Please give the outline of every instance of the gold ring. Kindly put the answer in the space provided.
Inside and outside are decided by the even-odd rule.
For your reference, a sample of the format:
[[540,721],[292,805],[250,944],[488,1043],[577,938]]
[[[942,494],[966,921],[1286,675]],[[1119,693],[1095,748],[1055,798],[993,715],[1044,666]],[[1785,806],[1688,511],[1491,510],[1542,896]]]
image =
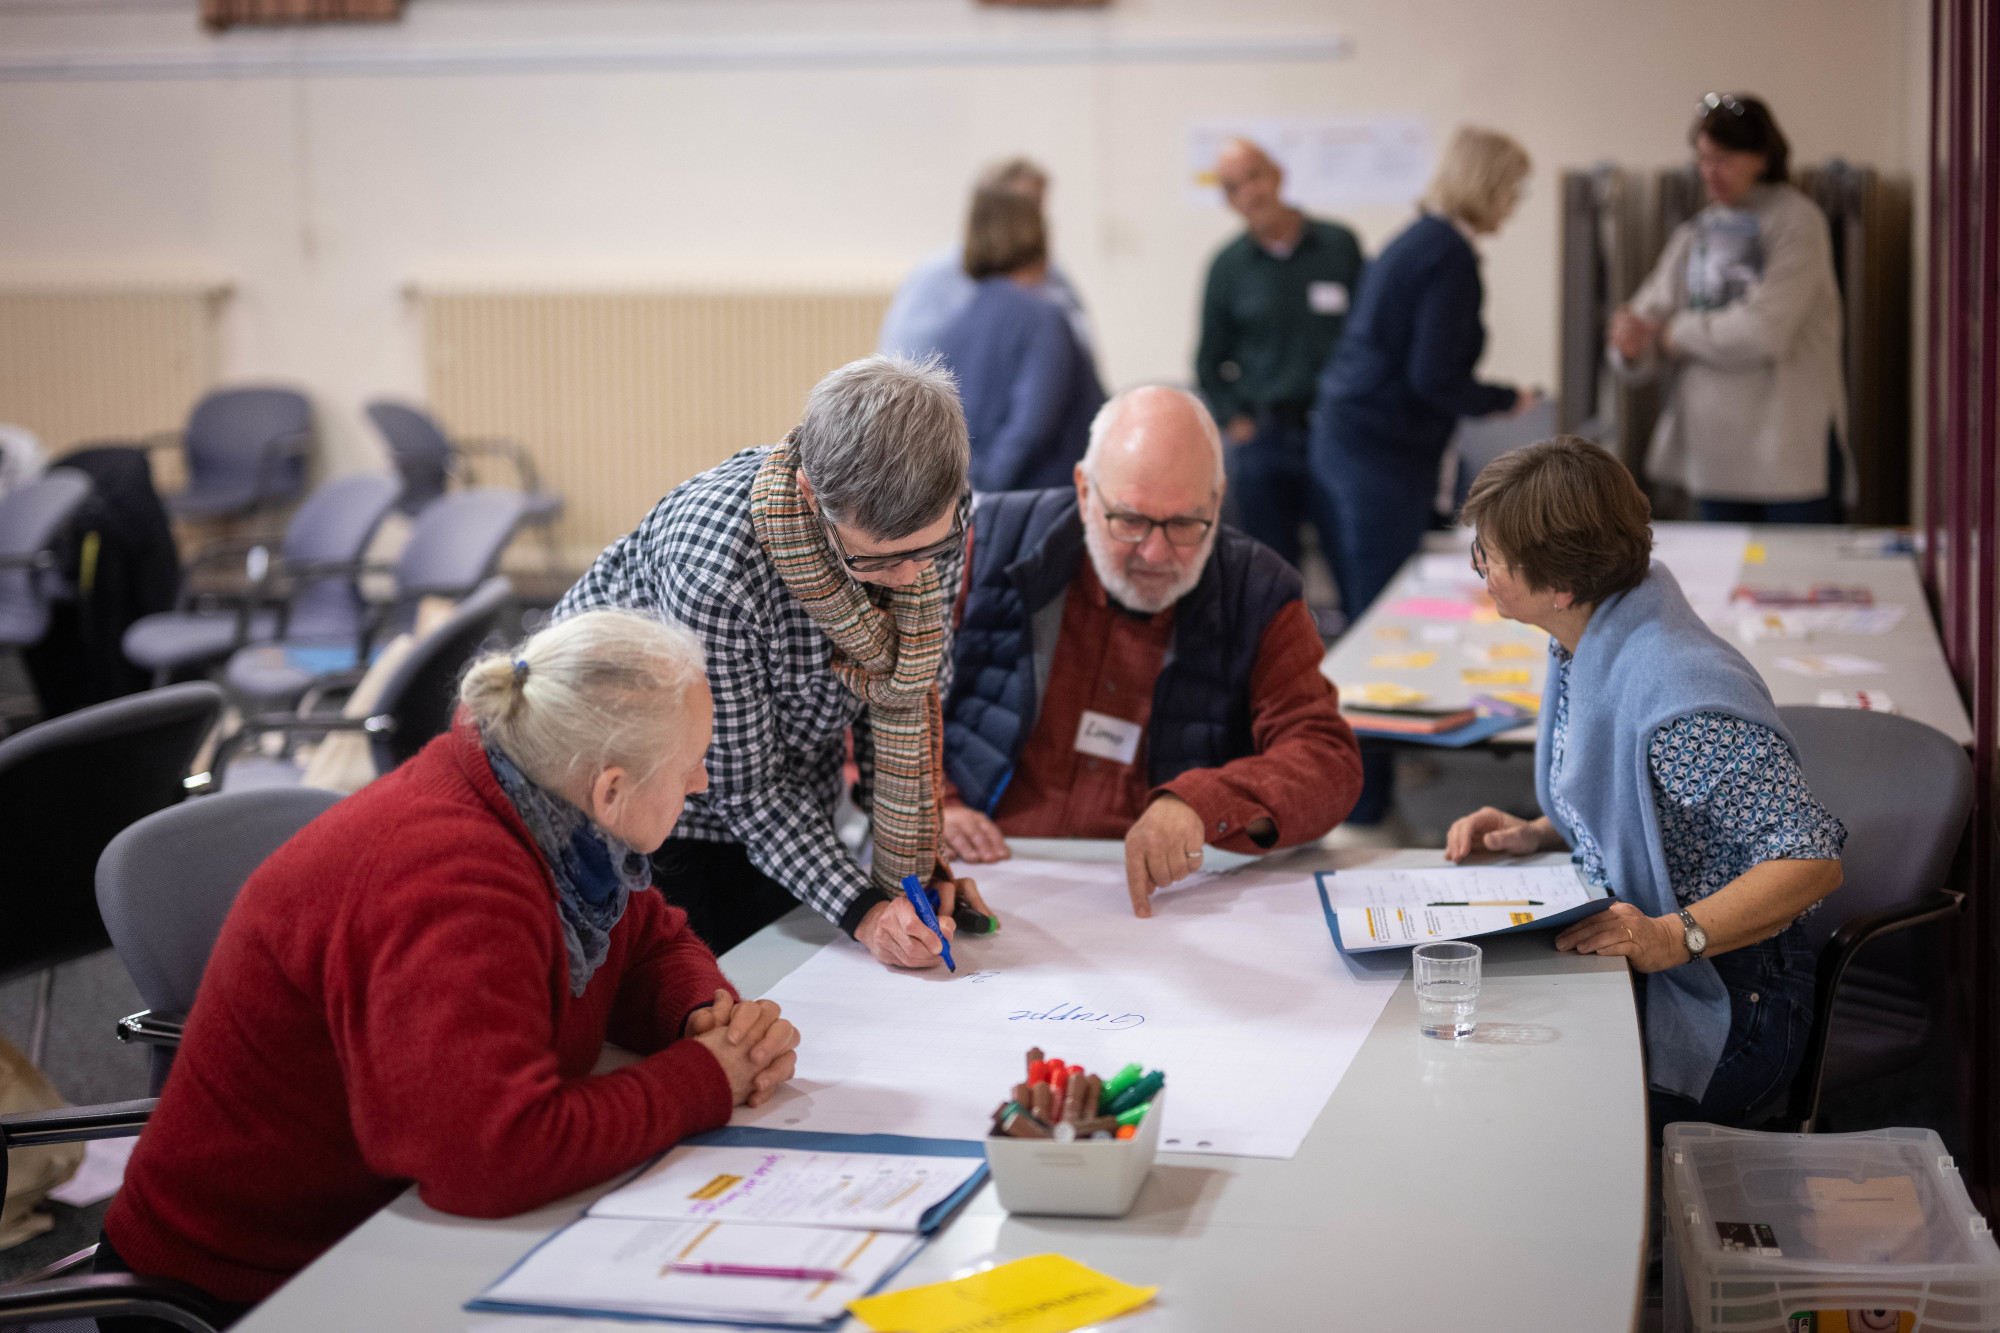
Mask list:
[[1636,938],[1630,928],[1628,926],[1626,929],[1629,941],[1636,942]]

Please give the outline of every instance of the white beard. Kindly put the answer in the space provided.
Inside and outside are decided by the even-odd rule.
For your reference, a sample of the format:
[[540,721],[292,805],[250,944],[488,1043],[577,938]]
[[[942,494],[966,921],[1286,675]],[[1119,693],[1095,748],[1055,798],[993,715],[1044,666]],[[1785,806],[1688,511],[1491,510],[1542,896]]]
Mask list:
[[1114,541],[1087,517],[1084,524],[1087,549],[1099,581],[1113,598],[1128,609],[1147,614],[1156,614],[1174,605],[1197,585],[1212,550],[1219,527],[1211,526],[1200,552],[1200,557],[1182,577],[1159,594],[1144,594],[1124,574],[1125,557],[1132,547]]

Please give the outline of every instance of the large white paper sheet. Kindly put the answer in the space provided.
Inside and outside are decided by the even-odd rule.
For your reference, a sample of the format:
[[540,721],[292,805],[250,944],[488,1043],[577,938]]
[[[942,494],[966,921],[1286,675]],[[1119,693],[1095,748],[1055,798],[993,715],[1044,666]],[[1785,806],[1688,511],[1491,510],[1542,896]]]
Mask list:
[[1160,1145],[1165,1150],[1286,1158],[1293,1156],[1383,1009],[1401,973],[1368,972],[1341,959],[1332,946],[1312,876],[1245,869],[1199,877],[1156,894],[1153,918],[1132,917],[1122,865],[1020,860],[973,868],[984,895],[1005,924],[998,934],[954,943],[959,973],[889,970],[849,940],[830,944],[768,992],[802,1032],[796,1077],[761,1109],[739,1108],[732,1122],[780,1128],[976,1139],[987,1133],[991,1114],[1024,1075],[1023,1053],[1032,1046],[1106,1076],[1131,1061],[1166,1072],[1171,1089]]
[[1750,537],[1750,529],[1742,524],[1654,523],[1654,557],[1674,574],[1692,608],[1711,625],[1728,626],[1734,619],[1730,598],[1739,583]]

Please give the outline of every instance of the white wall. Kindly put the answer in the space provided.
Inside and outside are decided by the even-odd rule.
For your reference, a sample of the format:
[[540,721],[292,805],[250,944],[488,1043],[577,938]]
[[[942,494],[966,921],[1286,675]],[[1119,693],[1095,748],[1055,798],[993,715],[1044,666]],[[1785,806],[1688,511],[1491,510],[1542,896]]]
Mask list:
[[[1752,89],[1770,99],[1803,161],[1836,154],[1901,172],[1920,166],[1924,23],[1913,0],[1235,0],[1115,0],[1109,13],[992,13],[952,0],[419,0],[395,27],[200,35],[190,0],[0,0],[0,276],[205,271],[235,280],[224,333],[227,375],[303,381],[319,400],[338,471],[377,462],[358,405],[374,392],[420,392],[419,346],[402,284],[423,277],[891,275],[956,231],[966,184],[984,161],[1023,150],[1052,168],[1056,247],[1091,305],[1109,383],[1187,375],[1203,266],[1233,220],[1187,201],[1181,131],[1189,119],[1227,115],[1416,112],[1440,133],[1469,118],[1515,133],[1537,157],[1537,178],[1520,217],[1487,251],[1489,374],[1551,383],[1556,369],[1556,170],[1607,158],[1639,166],[1677,161],[1695,97],[1709,88]],[[1407,209],[1371,206],[1349,217],[1376,248],[1408,218]],[[1232,58],[1167,59],[1179,42]],[[1345,58],[1325,58],[1336,36],[1352,41]],[[1317,58],[1273,59],[1282,44]],[[1114,59],[1076,59],[1093,42]]]

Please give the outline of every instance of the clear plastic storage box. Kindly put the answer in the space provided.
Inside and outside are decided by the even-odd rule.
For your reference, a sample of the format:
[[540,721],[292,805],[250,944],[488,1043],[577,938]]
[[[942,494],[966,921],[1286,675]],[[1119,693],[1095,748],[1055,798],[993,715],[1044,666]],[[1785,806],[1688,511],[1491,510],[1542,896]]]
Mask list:
[[1939,1136],[1927,1129],[1887,1129],[1862,1133],[1806,1135],[1749,1132],[1696,1123],[1675,1123],[1665,1128],[1662,1159],[1665,1218],[1663,1328],[1704,1333],[1941,1333],[1945,1330],[2000,1330],[2000,1249],[1969,1197]]

